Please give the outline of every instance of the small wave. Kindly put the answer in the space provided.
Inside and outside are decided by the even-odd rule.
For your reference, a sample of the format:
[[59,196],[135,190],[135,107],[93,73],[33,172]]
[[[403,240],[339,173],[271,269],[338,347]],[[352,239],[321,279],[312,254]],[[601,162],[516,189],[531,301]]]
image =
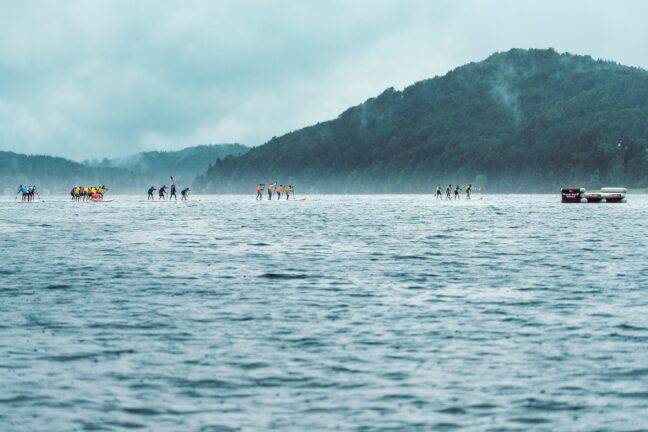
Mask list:
[[636,392],[621,392],[615,393],[616,396],[621,398],[636,399],[648,399],[648,391],[640,391]]
[[200,389],[235,389],[240,388],[240,386],[228,381],[213,378],[199,379],[194,380],[190,379],[179,378],[175,378],[171,380],[174,385],[180,388],[188,388],[193,390]]
[[12,397],[4,398],[0,398],[0,404],[21,404],[19,403],[27,402],[31,404],[35,402],[41,402],[45,400],[50,399],[49,397],[41,396],[34,396],[18,395]]
[[449,407],[438,410],[439,413],[455,415],[462,415],[466,414],[466,410],[464,408],[460,407]]
[[270,273],[265,273],[261,275],[258,277],[269,279],[279,279],[283,280],[300,279],[304,279],[308,278],[308,276],[304,274],[290,274]]
[[648,328],[644,327],[640,327],[634,326],[627,324],[622,324],[618,325],[615,327],[621,329],[625,330],[629,330],[644,331],[648,330]]
[[575,405],[559,401],[545,400],[540,400],[532,398],[526,400],[522,406],[527,409],[541,411],[553,412],[558,411],[575,411],[583,409],[583,407],[579,405]]
[[205,425],[205,426],[200,427],[199,432],[234,432],[242,430],[240,428],[236,428],[223,425]]
[[71,285],[67,284],[51,284],[44,287],[47,289],[53,290],[60,289],[66,289],[71,287]]
[[430,430],[439,431],[448,431],[460,429],[463,427],[459,424],[455,423],[444,422],[440,422],[435,424],[430,428]]
[[119,428],[128,429],[143,429],[147,427],[146,425],[140,423],[132,422],[112,421],[108,421],[107,420],[106,425],[115,426]]
[[488,403],[481,403],[479,404],[475,404],[470,406],[471,409],[484,410],[488,410],[497,408],[497,405],[492,404]]
[[527,424],[544,424],[549,423],[549,420],[543,418],[531,417],[520,417],[516,418],[512,418],[511,421],[518,423]]
[[164,413],[162,412],[152,408],[144,407],[127,407],[122,409],[125,413],[147,416],[154,416],[159,415]]
[[428,258],[429,257],[418,255],[397,255],[393,257],[393,258],[397,260],[427,260]]

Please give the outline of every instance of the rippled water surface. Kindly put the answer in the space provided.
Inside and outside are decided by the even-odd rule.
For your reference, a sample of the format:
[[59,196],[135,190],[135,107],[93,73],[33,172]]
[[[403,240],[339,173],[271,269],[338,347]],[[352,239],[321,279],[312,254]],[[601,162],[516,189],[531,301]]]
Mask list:
[[648,422],[648,197],[631,196],[627,205],[560,205],[558,196],[490,196],[471,202],[436,202],[428,196],[314,196],[303,202],[256,202],[250,197],[201,197],[195,202],[150,204],[133,197],[116,197],[112,204],[75,204],[50,196],[41,204],[22,205],[5,198],[0,205],[0,430],[193,430],[197,431],[262,430],[523,430],[647,430]]

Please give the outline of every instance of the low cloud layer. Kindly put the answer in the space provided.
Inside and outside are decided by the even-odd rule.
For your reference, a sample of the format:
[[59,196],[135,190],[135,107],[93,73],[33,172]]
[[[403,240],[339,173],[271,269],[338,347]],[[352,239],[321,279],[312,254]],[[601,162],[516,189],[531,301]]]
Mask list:
[[551,48],[610,59],[634,66],[648,67],[648,53],[643,46],[648,34],[643,21],[648,11],[648,4],[640,1],[597,2],[575,1],[446,1],[326,0],[311,2],[298,0],[256,1],[70,1],[63,2],[41,1],[3,1],[0,17],[0,150],[58,155],[77,159],[111,157],[152,149],[175,149],[202,143],[237,142],[257,146],[272,137],[330,118],[389,87],[401,88],[419,80],[442,74],[455,67],[513,47]]

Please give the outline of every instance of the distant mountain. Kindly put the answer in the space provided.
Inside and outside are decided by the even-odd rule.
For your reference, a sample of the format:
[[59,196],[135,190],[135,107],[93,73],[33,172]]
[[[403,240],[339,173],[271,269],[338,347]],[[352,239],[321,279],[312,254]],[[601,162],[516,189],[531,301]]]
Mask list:
[[15,194],[19,184],[37,185],[41,193],[66,193],[74,184],[87,185],[109,185],[110,190],[127,190],[134,184],[141,182],[142,177],[124,169],[102,168],[91,168],[79,163],[59,157],[55,157],[39,155],[26,155],[10,152],[0,151],[0,193],[9,194]]
[[514,49],[504,53],[496,53],[485,60],[460,67],[443,76],[419,82],[400,91],[390,88],[378,96],[345,111],[337,118],[275,138],[239,157],[230,156],[218,161],[196,182],[207,192],[251,192],[257,183],[274,181],[293,184],[301,191],[334,192],[428,192],[438,184],[473,182],[489,191],[554,192],[563,184],[596,188],[603,185],[648,186],[648,71],[588,57],[558,53],[553,50],[528,50]]
[[15,193],[19,184],[36,184],[42,192],[65,193],[74,185],[107,185],[112,192],[141,192],[153,184],[169,183],[169,177],[173,175],[178,185],[192,185],[196,174],[204,172],[210,164],[218,159],[231,154],[239,155],[245,153],[249,148],[238,144],[225,144],[223,145],[205,145],[187,148],[179,151],[139,153],[131,157],[99,161],[87,161],[79,163],[63,158],[39,155],[26,155],[10,152],[0,151],[0,193]]
[[240,144],[211,144],[191,147],[176,151],[153,151],[138,153],[131,156],[113,159],[104,159],[100,161],[84,161],[85,165],[94,167],[107,168],[119,168],[142,174],[154,178],[161,174],[170,175],[179,178],[183,177],[193,179],[197,174],[205,172],[210,164],[221,158],[231,155],[239,156],[245,154],[250,148]]

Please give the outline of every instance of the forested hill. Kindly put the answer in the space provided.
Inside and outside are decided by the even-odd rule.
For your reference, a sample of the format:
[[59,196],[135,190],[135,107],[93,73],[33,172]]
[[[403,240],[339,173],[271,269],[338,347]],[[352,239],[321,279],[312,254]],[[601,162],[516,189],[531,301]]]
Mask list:
[[155,151],[143,152],[121,158],[85,161],[84,164],[95,167],[108,168],[123,168],[138,173],[153,175],[162,172],[177,176],[189,176],[193,179],[198,173],[204,173],[210,164],[219,158],[223,158],[229,155],[243,155],[250,149],[242,144],[210,144],[190,147],[176,151]]
[[40,155],[27,155],[0,151],[0,193],[15,193],[19,184],[36,184],[43,193],[67,193],[73,185],[107,185],[111,192],[128,193],[142,193],[152,184],[157,186],[170,181],[169,177],[173,175],[177,184],[192,186],[197,174],[204,173],[211,162],[231,154],[238,155],[245,153],[249,148],[238,144],[224,144],[222,145],[206,145],[191,147],[178,151],[139,153],[130,157],[115,159],[104,159],[100,161],[87,161],[79,163],[62,158]]
[[67,193],[73,185],[98,185],[105,184],[113,191],[128,191],[135,185],[143,180],[140,176],[124,169],[104,168],[91,168],[79,163],[68,160],[64,158],[39,155],[27,155],[0,151],[0,193],[7,194],[15,194],[19,184],[37,185],[41,193]]
[[240,157],[228,157],[215,163],[198,182],[206,192],[250,192],[258,182],[295,183],[297,190],[319,192],[426,192],[435,184],[475,182],[479,175],[480,187],[492,192],[555,192],[562,185],[576,185],[591,188],[609,185],[635,187],[648,185],[648,71],[588,57],[558,53],[553,50],[528,50],[514,49],[504,53],[496,53],[485,60],[460,67],[443,76],[421,81],[401,91],[387,89],[382,94],[344,112],[338,118],[275,138]]

